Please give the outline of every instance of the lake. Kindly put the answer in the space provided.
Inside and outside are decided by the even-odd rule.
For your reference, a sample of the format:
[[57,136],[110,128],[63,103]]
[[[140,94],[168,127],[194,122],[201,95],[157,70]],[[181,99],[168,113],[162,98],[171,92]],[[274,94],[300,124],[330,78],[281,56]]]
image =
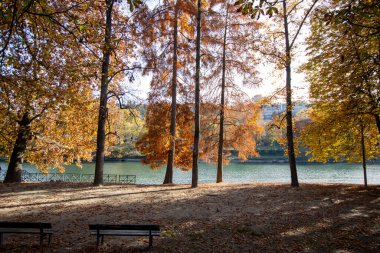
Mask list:
[[[363,172],[361,164],[331,163],[326,164],[300,163],[297,165],[298,171],[299,182],[318,183],[342,183],[363,184]],[[232,163],[224,167],[224,182],[286,182],[290,183],[290,173],[288,164],[240,163]],[[165,168],[154,170],[150,170],[148,166],[144,165],[139,162],[106,162],[104,174],[137,175],[136,184],[162,184],[165,173]],[[215,182],[216,176],[216,166],[204,163],[200,163],[199,168],[199,183],[210,183]],[[368,184],[380,184],[380,164],[368,164],[367,170]],[[84,163],[82,169],[72,166],[67,166],[66,173],[90,174],[94,174],[95,163]],[[183,172],[176,169],[174,172],[174,183],[180,183],[191,184],[191,171]],[[29,164],[26,164],[22,167],[29,172],[39,172],[36,168]],[[0,165],[3,171],[7,168],[7,164],[0,161]],[[50,172],[57,172],[55,169]]]

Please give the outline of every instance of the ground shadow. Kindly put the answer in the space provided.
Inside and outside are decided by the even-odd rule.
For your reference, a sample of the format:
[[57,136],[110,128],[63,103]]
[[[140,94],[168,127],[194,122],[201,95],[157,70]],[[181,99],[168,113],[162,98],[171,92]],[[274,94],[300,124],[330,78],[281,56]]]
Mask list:
[[[147,248],[147,238],[108,238],[100,251],[109,252],[280,252],[332,252],[336,251],[359,252],[378,252],[380,243],[380,187],[365,188],[351,185],[303,185],[298,189],[283,185],[248,185],[218,185],[197,189],[191,189],[181,186],[166,187],[156,186],[137,186],[133,189],[121,189],[128,192],[119,192],[114,188],[103,187],[106,191],[116,191],[106,194],[95,191],[93,196],[82,196],[80,191],[71,193],[72,197],[54,202],[50,198],[45,201],[35,201],[29,204],[13,205],[2,208],[2,212],[16,209],[20,211],[6,214],[7,219],[29,221],[41,218],[52,221],[55,231],[52,245],[53,249],[74,252],[94,252],[95,238],[89,235],[88,224],[94,223],[127,224],[160,224],[163,236],[154,239],[154,248]],[[18,241],[9,239],[9,246],[15,245]],[[64,194],[59,192],[51,194]]]

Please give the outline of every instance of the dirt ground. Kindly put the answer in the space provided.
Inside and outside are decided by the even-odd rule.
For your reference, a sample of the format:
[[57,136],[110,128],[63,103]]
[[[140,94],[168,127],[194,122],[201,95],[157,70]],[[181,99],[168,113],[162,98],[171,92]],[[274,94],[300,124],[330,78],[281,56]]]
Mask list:
[[[54,183],[11,185],[0,184],[0,221],[18,221],[51,222],[53,226],[52,252],[95,252],[96,237],[89,234],[88,224],[159,224],[161,228],[161,237],[154,237],[152,249],[148,247],[148,237],[105,237],[105,242],[100,248],[99,252],[265,252],[380,252],[380,186],[373,186],[366,189],[362,186],[327,184],[304,184],[298,189],[282,184],[206,184],[192,190],[189,185],[158,186],[130,186],[110,185],[98,188],[83,184]],[[39,236],[27,235],[5,235],[4,244],[0,252],[39,252]]]

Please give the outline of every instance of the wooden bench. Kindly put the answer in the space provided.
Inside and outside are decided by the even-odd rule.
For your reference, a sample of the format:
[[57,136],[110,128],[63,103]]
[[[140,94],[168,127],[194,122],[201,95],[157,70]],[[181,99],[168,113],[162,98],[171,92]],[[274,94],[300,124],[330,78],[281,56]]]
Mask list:
[[2,246],[3,242],[3,234],[9,234],[13,233],[22,234],[39,234],[40,236],[40,243],[41,251],[43,248],[43,240],[46,235],[48,235],[48,247],[50,251],[51,237],[53,233],[51,223],[44,223],[22,222],[0,222],[0,246]]
[[97,247],[99,246],[99,242],[104,243],[104,236],[149,236],[149,246],[151,247],[153,244],[153,236],[160,236],[160,229],[159,225],[115,225],[97,224],[89,225],[90,233],[97,236]]

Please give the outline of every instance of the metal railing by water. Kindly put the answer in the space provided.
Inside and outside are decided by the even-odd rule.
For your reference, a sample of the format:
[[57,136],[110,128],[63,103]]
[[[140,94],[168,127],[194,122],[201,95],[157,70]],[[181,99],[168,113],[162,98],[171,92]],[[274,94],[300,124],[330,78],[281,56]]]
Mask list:
[[[22,171],[22,181],[27,182],[94,182],[94,174],[86,174],[66,173],[62,174],[60,173],[51,173],[47,174],[39,173],[30,173],[26,171]],[[107,174],[103,174],[103,179],[104,183],[125,184],[136,184],[136,175],[127,175]],[[0,181],[3,181],[5,177],[5,172],[0,172]]]

